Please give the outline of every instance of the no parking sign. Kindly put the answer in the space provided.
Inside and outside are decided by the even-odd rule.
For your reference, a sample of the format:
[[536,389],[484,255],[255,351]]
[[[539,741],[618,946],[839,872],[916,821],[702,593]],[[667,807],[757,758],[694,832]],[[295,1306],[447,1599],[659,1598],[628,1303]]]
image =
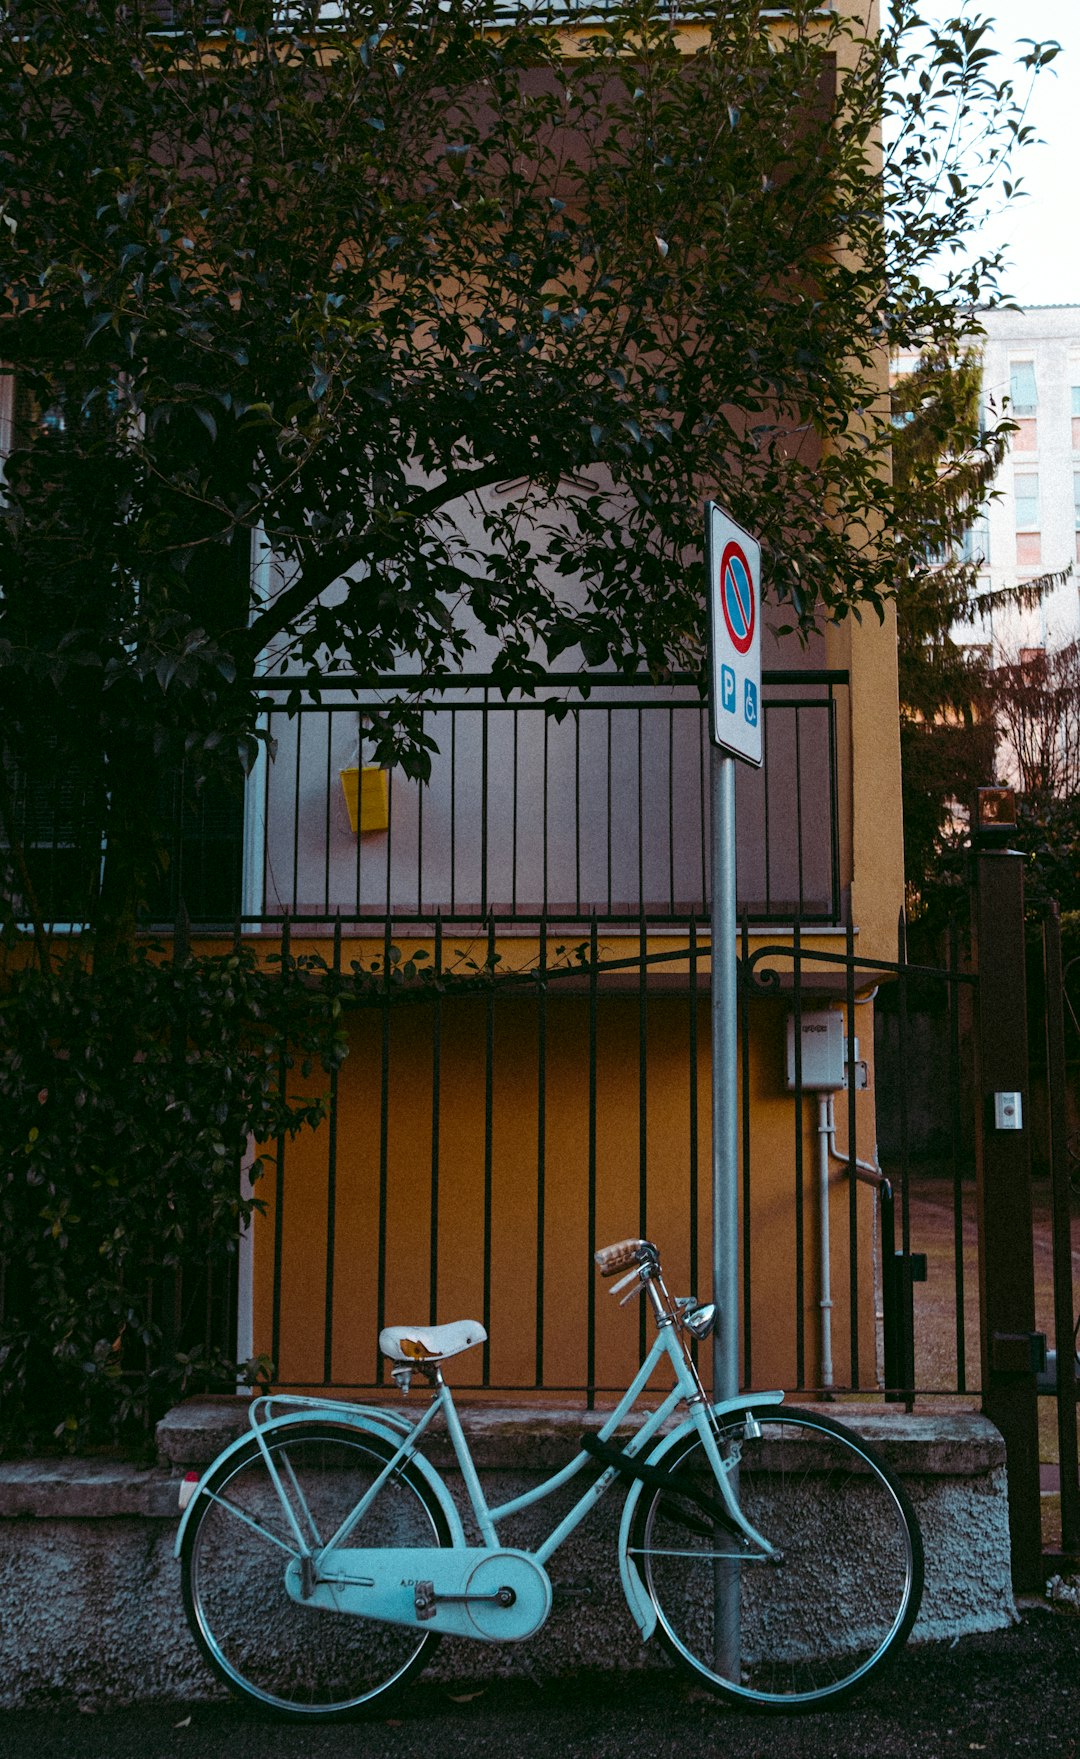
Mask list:
[[760,631],[760,543],[735,523],[716,502],[706,503],[706,558],[709,598],[710,680],[710,736],[715,745],[757,767],[762,763]]

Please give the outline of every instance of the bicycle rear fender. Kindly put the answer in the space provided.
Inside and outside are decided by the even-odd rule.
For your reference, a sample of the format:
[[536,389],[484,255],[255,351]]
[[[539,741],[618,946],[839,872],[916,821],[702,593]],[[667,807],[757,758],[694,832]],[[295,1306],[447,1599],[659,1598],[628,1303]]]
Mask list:
[[[625,1502],[619,1534],[618,1551],[622,1585],[629,1608],[645,1642],[653,1635],[657,1622],[656,1610],[646,1590],[636,1565],[629,1552],[630,1533],[637,1505],[645,1487],[640,1480],[631,1486]],[[781,1390],[740,1396],[713,1404],[711,1410],[718,1419],[756,1407],[782,1403],[784,1394]],[[687,1417],[674,1430],[663,1436],[645,1456],[649,1465],[658,1466],[675,1446],[696,1429],[693,1417]]]
[[[408,1421],[380,1407],[352,1407],[346,1412],[336,1405],[328,1414],[334,1423],[355,1428],[376,1435],[397,1449],[412,1426]],[[436,1497],[446,1517],[453,1547],[464,1547],[467,1543],[459,1512],[442,1478],[420,1453],[410,1456],[409,1466],[424,1479]],[[187,1524],[209,1479],[221,1464],[250,1443],[255,1432],[249,1428],[220,1453],[205,1470],[183,1511],[174,1546],[174,1555],[179,1557]],[[279,1417],[259,1426],[259,1433],[269,1435],[299,1424],[310,1424],[314,1413],[309,1409]]]

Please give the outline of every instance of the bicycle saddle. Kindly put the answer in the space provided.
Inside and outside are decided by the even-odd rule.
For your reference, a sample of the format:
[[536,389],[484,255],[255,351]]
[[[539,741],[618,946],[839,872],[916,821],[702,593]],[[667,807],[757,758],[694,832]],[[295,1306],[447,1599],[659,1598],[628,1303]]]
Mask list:
[[384,1328],[379,1337],[379,1348],[386,1357],[397,1362],[416,1362],[447,1359],[486,1340],[487,1334],[483,1326],[475,1320],[463,1320],[440,1325],[410,1326],[391,1326]]

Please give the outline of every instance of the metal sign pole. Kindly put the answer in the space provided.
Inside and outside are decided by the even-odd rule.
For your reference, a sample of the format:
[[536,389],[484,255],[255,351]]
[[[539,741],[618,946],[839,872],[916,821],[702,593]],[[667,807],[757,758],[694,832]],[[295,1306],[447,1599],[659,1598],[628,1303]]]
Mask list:
[[[713,501],[705,509],[705,544],[709,599],[711,864],[712,1234],[713,1300],[717,1308],[712,1357],[714,1401],[734,1398],[739,1392],[739,1193],[737,931],[735,763],[742,760],[758,768],[763,760],[761,689],[760,543]],[[715,1534],[717,1553],[713,1566],[713,1657],[718,1673],[736,1681],[740,1679],[742,1566],[737,1555],[726,1555],[722,1534]],[[733,1489],[737,1489],[737,1466],[733,1466]]]
[[[713,1297],[718,1313],[713,1338],[713,1400],[736,1396],[739,1385],[737,1021],[735,782],[735,759],[713,745],[711,752],[711,849],[712,1249]],[[741,1648],[741,1565],[729,1557],[713,1564],[713,1664],[725,1677],[738,1679]]]
[[711,751],[711,942],[712,1132],[712,1249],[713,1299],[717,1308],[717,1323],[713,1338],[713,1399],[733,1398],[739,1391],[738,1179],[738,1076],[736,848],[735,825],[735,759],[714,746]]

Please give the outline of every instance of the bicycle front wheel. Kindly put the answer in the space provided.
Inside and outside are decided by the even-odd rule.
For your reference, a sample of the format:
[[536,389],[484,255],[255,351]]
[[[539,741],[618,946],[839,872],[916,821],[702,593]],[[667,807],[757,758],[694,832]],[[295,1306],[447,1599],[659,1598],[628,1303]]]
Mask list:
[[[234,1693],[299,1720],[330,1719],[359,1711],[418,1672],[438,1641],[438,1635],[296,1603],[286,1591],[285,1572],[299,1550],[257,1442],[253,1440],[213,1473],[185,1532],[181,1559],[185,1610],[197,1643],[211,1669]],[[309,1544],[317,1546],[329,1540],[397,1450],[387,1440],[351,1426],[316,1421],[295,1424],[267,1438],[268,1449]],[[427,1481],[405,1466],[390,1476],[350,1539],[352,1546],[424,1547],[452,1544],[445,1516]]]
[[[657,1612],[660,1636],[672,1655],[707,1687],[730,1699],[780,1711],[819,1707],[856,1691],[905,1640],[917,1615],[923,1583],[923,1554],[918,1525],[908,1497],[890,1469],[857,1434],[818,1414],[766,1406],[753,1412],[761,1436],[746,1438],[746,1412],[727,1419],[719,1443],[722,1458],[735,1461],[732,1478],[743,1513],[779,1554],[775,1560],[754,1559],[723,1529],[700,1534],[678,1519],[679,1509],[701,1512],[661,1491],[643,1495],[630,1536],[630,1551]],[[671,1471],[716,1498],[714,1475],[696,1434],[664,1460]]]

